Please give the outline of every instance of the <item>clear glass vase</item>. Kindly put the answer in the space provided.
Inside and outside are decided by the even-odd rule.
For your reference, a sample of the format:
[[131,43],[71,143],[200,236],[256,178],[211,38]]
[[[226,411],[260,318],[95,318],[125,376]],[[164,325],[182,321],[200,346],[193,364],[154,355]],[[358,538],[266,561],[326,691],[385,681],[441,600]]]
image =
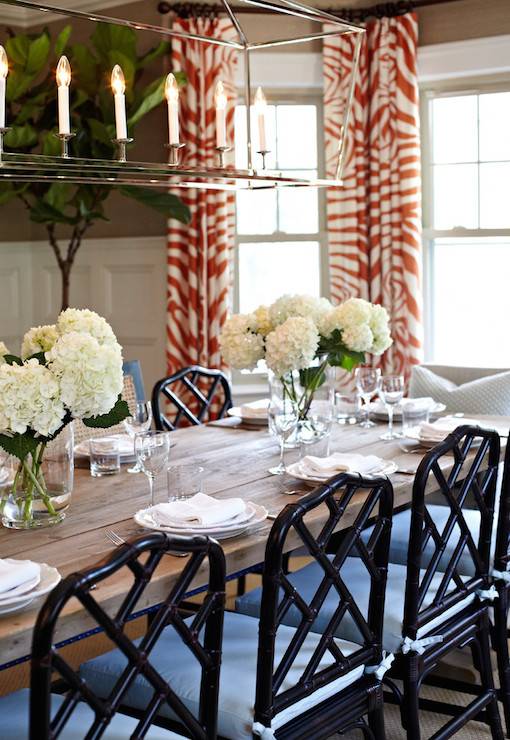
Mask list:
[[60,522],[64,519],[70,503],[73,486],[74,470],[74,461],[73,452],[74,444],[73,425],[68,423],[56,438],[47,444],[41,443],[32,455],[28,455],[23,461],[11,456],[3,468],[7,471],[0,486],[2,523],[6,527],[16,529],[28,529],[51,526]]
[[289,449],[299,447],[303,445],[313,445],[330,434],[333,419],[334,403],[334,377],[332,369],[323,359],[317,358],[313,365],[305,371],[293,371],[280,378],[269,371],[269,384],[271,399],[277,400],[284,398],[289,399],[295,407],[298,415],[298,424],[295,432],[285,441],[285,447]]

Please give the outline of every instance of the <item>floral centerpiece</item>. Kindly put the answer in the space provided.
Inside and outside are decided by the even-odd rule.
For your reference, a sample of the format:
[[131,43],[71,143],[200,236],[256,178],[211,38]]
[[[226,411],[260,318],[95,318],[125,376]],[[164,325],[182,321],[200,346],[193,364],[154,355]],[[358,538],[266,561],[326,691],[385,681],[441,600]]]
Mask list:
[[[111,328],[104,318],[91,311],[70,308],[61,313],[55,325],[31,328],[24,336],[20,357],[10,354],[4,343],[0,343],[0,447],[19,461],[14,479],[4,491],[0,504],[4,525],[20,528],[27,528],[60,522],[64,515],[60,502],[62,491],[51,490],[44,472],[45,455],[47,448],[68,426],[73,419],[81,419],[86,426],[105,428],[118,423],[129,415],[128,405],[121,398],[123,384],[122,351]],[[72,466],[72,443],[70,461]]]
[[300,421],[307,419],[316,392],[325,382],[328,367],[339,367],[349,371],[366,361],[366,354],[381,355],[392,343],[387,312],[382,306],[357,298],[352,298],[335,307],[326,299],[303,295],[284,295],[269,306],[261,306],[252,313],[233,315],[227,320],[220,338],[222,352],[227,364],[236,369],[254,369],[260,361],[264,360],[268,368],[279,380],[287,397],[295,404]]

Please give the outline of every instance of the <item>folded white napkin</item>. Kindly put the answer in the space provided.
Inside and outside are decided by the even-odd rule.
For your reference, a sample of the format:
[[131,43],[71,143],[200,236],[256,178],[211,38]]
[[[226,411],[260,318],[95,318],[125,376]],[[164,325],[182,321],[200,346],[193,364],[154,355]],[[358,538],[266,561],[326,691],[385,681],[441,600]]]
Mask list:
[[241,405],[240,410],[242,418],[266,419],[268,414],[269,399],[265,398],[260,400]]
[[357,453],[343,453],[337,452],[327,457],[321,458],[313,456],[304,456],[301,462],[301,470],[314,476],[328,478],[341,472],[354,472],[363,474],[367,474],[381,468],[383,464],[382,459],[374,455],[369,455],[365,456]]
[[411,398],[405,397],[407,398],[403,398],[397,406],[401,406],[400,407],[408,405],[421,409],[428,409],[432,408],[436,405],[436,401],[431,397],[421,397]]
[[151,516],[157,525],[172,526],[196,525],[205,526],[217,525],[230,522],[246,511],[246,505],[243,499],[239,498],[223,499],[216,499],[202,493],[198,493],[184,501],[175,501],[156,505],[150,509]]
[[450,433],[460,426],[467,425],[479,426],[483,428],[495,428],[489,422],[482,422],[478,420],[465,417],[447,417],[442,417],[431,423],[423,422],[419,425],[421,439],[431,441],[439,441],[443,439]]
[[[120,455],[125,456],[134,455],[134,439],[126,434],[120,434],[116,435],[109,435],[117,440]],[[90,454],[89,445],[89,441],[85,440],[75,446],[74,450],[75,454],[87,456]]]
[[40,564],[30,561],[20,561],[9,559],[0,559],[0,594],[5,597],[9,591],[31,581],[40,576]]

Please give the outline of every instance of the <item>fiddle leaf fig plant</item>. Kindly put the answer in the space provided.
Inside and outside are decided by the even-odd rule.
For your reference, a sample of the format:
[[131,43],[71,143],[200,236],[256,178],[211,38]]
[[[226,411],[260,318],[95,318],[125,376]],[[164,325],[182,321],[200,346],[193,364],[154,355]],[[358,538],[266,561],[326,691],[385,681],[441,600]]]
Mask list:
[[[65,54],[70,61],[72,72],[70,105],[72,130],[77,134],[71,144],[73,156],[97,159],[112,159],[115,134],[114,109],[110,81],[111,70],[117,63],[122,67],[126,81],[126,99],[129,133],[133,132],[147,114],[163,101],[165,78],[161,75],[145,86],[141,82],[143,72],[169,52],[169,42],[163,42],[143,54],[138,52],[136,32],[131,29],[98,22],[88,44],[72,43],[72,28],[68,25],[53,39],[48,29],[37,35],[23,34],[11,35],[4,43],[9,62],[6,96],[7,106],[7,125],[12,128],[5,136],[5,147],[8,151],[56,156],[60,155],[60,143],[57,137],[57,119],[55,69],[60,55]],[[85,234],[96,221],[106,220],[105,203],[114,190],[183,223],[190,223],[190,211],[176,195],[148,188],[47,182],[0,182],[0,207],[17,198],[23,202],[32,221],[44,225],[62,277],[62,310],[69,306],[71,270]],[[175,76],[180,86],[185,83],[184,75],[176,71]]]

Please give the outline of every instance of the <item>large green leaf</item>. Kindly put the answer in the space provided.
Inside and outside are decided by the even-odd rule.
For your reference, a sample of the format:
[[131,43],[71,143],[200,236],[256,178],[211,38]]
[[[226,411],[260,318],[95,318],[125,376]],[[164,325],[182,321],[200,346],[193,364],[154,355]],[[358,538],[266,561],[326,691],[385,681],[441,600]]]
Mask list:
[[0,445],[5,451],[19,459],[22,460],[27,457],[27,455],[35,453],[35,452],[42,439],[36,439],[28,433],[22,435],[18,434],[12,437],[0,433]]
[[188,224],[192,218],[188,207],[176,196],[170,193],[160,192],[148,188],[129,186],[121,186],[119,189],[122,194],[162,213],[169,218],[173,218],[183,223]]
[[71,48],[71,64],[73,71],[73,77],[76,85],[84,90],[93,98],[97,91],[97,61],[87,46],[83,44],[74,44]]
[[113,50],[120,52],[134,62],[136,58],[136,35],[135,30],[125,27],[102,23],[98,23],[91,38],[93,44],[97,51],[104,61],[109,60],[109,53]]
[[73,186],[67,183],[52,183],[43,198],[44,202],[48,204],[59,212],[64,213],[64,210],[71,198],[73,193]]
[[42,153],[47,156],[58,156],[61,152],[61,146],[59,141],[54,132],[50,131],[45,133],[42,138]]
[[34,146],[38,141],[38,133],[34,127],[28,123],[21,126],[13,126],[11,130],[5,135],[5,142],[6,146],[15,149]]
[[165,78],[163,77],[152,82],[142,93],[142,101],[137,109],[129,119],[129,126],[134,126],[149,112],[163,102],[164,98]]
[[54,55],[58,58],[62,55],[67,45],[72,32],[72,26],[67,24],[58,35],[54,45]]
[[33,76],[26,73],[23,69],[16,68],[10,72],[7,78],[6,98],[8,102],[18,101],[32,86]]
[[0,206],[4,205],[12,200],[17,197],[17,190],[13,184],[8,182],[0,183]]
[[88,427],[97,428],[108,428],[116,425],[120,423],[131,414],[127,402],[120,397],[113,408],[108,414],[92,417],[87,419],[83,419],[83,423]]
[[5,48],[9,59],[16,64],[24,67],[27,61],[30,47],[30,38],[24,34],[20,34],[9,38],[5,41]]
[[107,61],[108,59],[108,70],[110,71],[115,65],[119,65],[122,69],[125,78],[126,88],[125,93],[128,100],[132,97],[134,89],[135,75],[136,68],[134,60],[122,52],[116,49],[114,49],[108,52]]
[[34,76],[40,73],[43,69],[47,61],[49,55],[51,42],[49,37],[45,32],[42,35],[30,43],[26,65],[26,73]]
[[111,146],[112,135],[113,133],[110,128],[102,122],[94,118],[88,118],[87,122],[91,130],[93,138],[101,142],[106,145]]
[[37,223],[52,223],[73,224],[77,222],[77,217],[73,216],[68,216],[44,201],[45,200],[38,200],[32,207],[30,211],[30,216],[31,220]]
[[161,41],[158,45],[150,50],[144,55],[140,59],[137,65],[138,69],[143,69],[159,58],[167,54],[169,55],[171,47],[170,43],[166,41]]

